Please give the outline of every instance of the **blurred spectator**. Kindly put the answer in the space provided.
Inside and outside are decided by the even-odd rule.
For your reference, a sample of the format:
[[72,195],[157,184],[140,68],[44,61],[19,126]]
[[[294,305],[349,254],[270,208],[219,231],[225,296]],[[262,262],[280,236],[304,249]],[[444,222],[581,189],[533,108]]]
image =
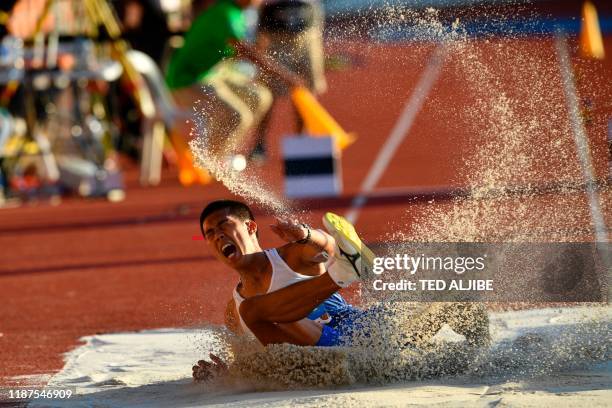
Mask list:
[[151,0],[118,0],[115,5],[118,16],[123,26],[123,37],[131,44],[132,48],[139,50],[147,54],[159,65],[161,65],[166,43],[170,34],[167,25],[166,17],[161,9],[153,4]]
[[8,32],[7,25],[9,21],[10,14],[13,7],[17,2],[17,0],[2,0],[0,3],[0,41]]
[[[310,89],[317,93],[323,93],[327,87],[324,75],[323,31],[324,21],[324,12],[319,2],[315,0],[264,0],[259,9],[259,21],[257,37],[258,44],[266,50],[267,54],[291,70],[304,78]],[[281,93],[287,89],[279,86],[279,82],[275,80],[273,89]]]
[[[320,3],[315,0],[264,0],[259,10],[259,21],[257,37],[257,44],[268,55],[304,79],[307,86],[316,94],[321,94],[326,90],[327,86],[324,74],[324,62],[323,39],[324,13]],[[266,157],[265,139],[273,109],[270,109],[262,120],[257,130],[255,147],[251,154],[251,159],[262,160]],[[289,91],[285,84],[268,75],[264,75],[263,79],[271,88],[275,98],[286,95]],[[300,115],[295,111],[296,125],[296,132],[302,132],[303,124]]]
[[[11,13],[8,25],[9,31],[12,35],[23,38],[29,38],[33,37],[37,21],[43,13],[47,0],[17,0]],[[73,1],[55,1],[41,27],[42,33],[49,33],[55,30],[60,33],[71,33],[75,31],[77,26],[81,25],[83,22],[76,17],[74,12],[78,3],[73,3]],[[0,0],[1,4],[6,0]]]
[[256,80],[256,67],[249,62],[237,58],[237,50],[232,44],[237,41],[241,47],[252,49],[243,42],[247,32],[247,20],[243,11],[246,7],[258,5],[259,0],[217,0],[200,3],[201,11],[185,36],[184,45],[174,53],[169,64],[166,77],[168,85],[173,89],[178,104],[190,108],[196,100],[202,100],[205,117],[208,145],[213,154],[230,155],[236,153],[234,148],[242,142],[248,131],[256,125],[269,108],[272,100],[272,95],[265,85]]

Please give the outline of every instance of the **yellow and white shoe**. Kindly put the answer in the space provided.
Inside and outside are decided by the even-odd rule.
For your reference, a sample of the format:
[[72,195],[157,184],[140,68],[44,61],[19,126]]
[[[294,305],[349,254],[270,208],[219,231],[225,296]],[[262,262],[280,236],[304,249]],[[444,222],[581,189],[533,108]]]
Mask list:
[[323,224],[329,233],[335,239],[337,248],[335,256],[331,257],[326,266],[331,278],[341,287],[345,287],[357,280],[363,279],[369,275],[372,269],[375,255],[360,239],[353,225],[347,221],[344,217],[328,212],[323,218]]

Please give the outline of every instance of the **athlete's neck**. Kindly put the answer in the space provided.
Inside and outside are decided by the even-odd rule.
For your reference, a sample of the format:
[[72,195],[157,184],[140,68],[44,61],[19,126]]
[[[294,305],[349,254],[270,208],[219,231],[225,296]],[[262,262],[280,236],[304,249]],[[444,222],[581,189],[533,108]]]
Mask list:
[[268,276],[271,272],[270,264],[266,255],[261,249],[259,252],[255,252],[247,255],[243,266],[236,269],[239,274],[243,289],[249,292],[259,292],[267,290],[269,282]]

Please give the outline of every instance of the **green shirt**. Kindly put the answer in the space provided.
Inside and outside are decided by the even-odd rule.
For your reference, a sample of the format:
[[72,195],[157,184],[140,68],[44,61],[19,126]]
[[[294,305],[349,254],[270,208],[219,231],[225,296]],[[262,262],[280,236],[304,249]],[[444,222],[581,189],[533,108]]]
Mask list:
[[242,10],[231,0],[219,0],[206,9],[195,19],[186,35],[183,47],[175,51],[168,66],[166,81],[169,87],[173,89],[190,86],[205,77],[213,66],[225,57],[234,55],[234,49],[228,44],[230,39],[241,40],[246,36],[247,24]]

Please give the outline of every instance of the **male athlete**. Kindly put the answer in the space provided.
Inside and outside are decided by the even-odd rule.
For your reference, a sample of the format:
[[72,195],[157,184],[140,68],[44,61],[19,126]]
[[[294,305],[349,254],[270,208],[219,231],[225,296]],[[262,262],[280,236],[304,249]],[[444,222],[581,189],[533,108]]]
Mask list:
[[[323,223],[328,232],[312,229],[307,225],[289,221],[280,221],[270,226],[273,232],[288,243],[280,247],[263,250],[258,243],[258,226],[250,209],[241,202],[229,200],[213,201],[203,209],[200,218],[201,230],[210,249],[216,258],[239,274],[240,280],[233,292],[233,298],[228,304],[225,318],[226,326],[235,333],[253,336],[262,344],[287,343],[305,346],[330,346],[347,345],[354,323],[357,314],[369,313],[350,306],[337,292],[341,287],[346,287],[371,272],[374,255],[361,241],[351,224],[343,218],[328,212],[323,219]],[[193,369],[193,377],[197,380],[207,380],[228,367],[219,358],[211,354],[212,363],[201,360]],[[443,319],[435,318],[431,314],[422,322],[428,322],[422,331],[433,335],[441,326]],[[438,308],[435,317],[450,315],[445,308]],[[474,333],[459,327],[458,331],[467,337]]]

